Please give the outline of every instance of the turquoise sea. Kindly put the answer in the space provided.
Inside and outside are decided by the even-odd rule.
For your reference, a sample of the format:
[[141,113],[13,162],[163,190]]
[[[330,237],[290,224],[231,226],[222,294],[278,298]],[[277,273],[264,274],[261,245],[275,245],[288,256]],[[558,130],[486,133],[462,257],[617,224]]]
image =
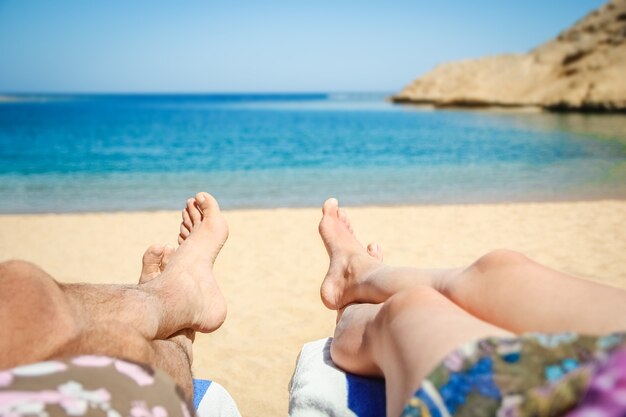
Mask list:
[[336,196],[346,205],[378,205],[494,202],[626,198],[626,115],[571,115],[540,113],[441,110],[396,106],[385,101],[385,94],[225,94],[217,95],[89,95],[19,96],[15,101],[0,102],[0,213],[179,209],[196,190],[208,190],[227,208],[319,206],[327,196]]

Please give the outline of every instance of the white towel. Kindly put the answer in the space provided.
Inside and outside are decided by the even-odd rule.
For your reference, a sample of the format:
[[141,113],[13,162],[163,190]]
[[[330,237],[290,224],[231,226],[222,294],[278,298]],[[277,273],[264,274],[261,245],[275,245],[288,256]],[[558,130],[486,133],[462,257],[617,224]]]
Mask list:
[[201,380],[194,380],[194,404],[198,417],[242,417],[235,402],[228,392],[219,384],[213,381]]
[[347,403],[347,386],[344,372],[335,366],[330,357],[330,337],[311,342],[304,345],[298,358],[295,370],[289,386],[290,395],[289,404],[289,417],[314,417],[321,416],[344,417],[356,417],[356,414],[349,409]]
[[379,417],[385,415],[385,395],[384,380],[377,378],[368,378],[346,373],[336,367],[330,356],[330,345],[332,339],[327,338],[305,344],[301,350],[289,388],[290,395],[289,406],[289,417],[298,417],[328,416],[337,417]]

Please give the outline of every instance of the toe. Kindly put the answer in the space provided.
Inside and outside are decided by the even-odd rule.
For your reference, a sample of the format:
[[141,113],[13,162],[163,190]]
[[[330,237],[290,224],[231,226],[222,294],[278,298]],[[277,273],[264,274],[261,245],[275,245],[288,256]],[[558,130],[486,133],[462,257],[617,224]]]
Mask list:
[[339,208],[338,211],[339,220],[344,224],[350,233],[354,235],[354,231],[351,223],[347,214],[347,211],[343,208]]
[[163,245],[159,245],[155,244],[150,246],[145,252],[142,258],[142,264],[144,267],[160,263],[165,248]]
[[203,216],[213,215],[214,214],[219,213],[219,205],[217,201],[214,197],[209,194],[205,192],[201,192],[196,195],[195,201],[198,207],[202,213]]
[[383,254],[382,250],[378,244],[376,243],[370,243],[367,247],[367,251],[369,255],[378,260],[382,262],[383,260]]
[[167,244],[164,248],[162,257],[160,267],[161,272],[165,269],[175,251],[173,247]]
[[[185,211],[187,212],[193,225],[200,223],[202,219],[202,217],[201,213],[196,204],[196,200],[192,198],[191,198],[187,200],[187,206]],[[192,226],[188,228],[191,230]]]
[[338,216],[340,220],[341,221],[348,226],[347,218],[347,214],[345,210],[346,209],[340,208],[338,210]]
[[142,269],[139,282],[141,283],[146,282],[156,277],[160,272],[160,266],[164,252],[165,248],[163,245],[152,245],[147,249],[142,258]]
[[183,224],[181,224],[180,229],[180,236],[184,239],[185,239],[190,235],[191,231]]
[[324,217],[325,216],[338,217],[338,200],[335,198],[330,198],[325,201],[325,202],[322,209]]
[[182,210],[182,223],[187,229],[191,230],[193,226],[193,223],[189,213],[188,208],[184,208],[186,209]]

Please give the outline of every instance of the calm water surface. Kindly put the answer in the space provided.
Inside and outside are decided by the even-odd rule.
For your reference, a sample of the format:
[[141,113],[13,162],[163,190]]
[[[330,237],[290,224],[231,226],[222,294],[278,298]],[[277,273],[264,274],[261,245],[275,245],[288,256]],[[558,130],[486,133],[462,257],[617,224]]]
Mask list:
[[617,198],[626,198],[626,116],[494,112],[440,111],[388,105],[381,94],[304,95],[80,96],[22,97],[20,101],[0,103],[0,213],[177,209],[197,190],[211,191],[226,208],[319,206],[327,196],[336,196],[347,205],[524,201]]

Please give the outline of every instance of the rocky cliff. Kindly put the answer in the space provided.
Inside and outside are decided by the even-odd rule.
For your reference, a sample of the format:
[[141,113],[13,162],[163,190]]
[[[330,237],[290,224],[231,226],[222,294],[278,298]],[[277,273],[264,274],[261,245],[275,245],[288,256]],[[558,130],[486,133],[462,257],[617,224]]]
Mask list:
[[594,11],[552,40],[524,54],[506,54],[443,64],[416,80],[390,99],[398,103],[431,104],[440,107],[452,106],[471,107],[502,106],[506,107],[535,106],[550,110],[563,111],[626,111],[626,0],[613,0]]

